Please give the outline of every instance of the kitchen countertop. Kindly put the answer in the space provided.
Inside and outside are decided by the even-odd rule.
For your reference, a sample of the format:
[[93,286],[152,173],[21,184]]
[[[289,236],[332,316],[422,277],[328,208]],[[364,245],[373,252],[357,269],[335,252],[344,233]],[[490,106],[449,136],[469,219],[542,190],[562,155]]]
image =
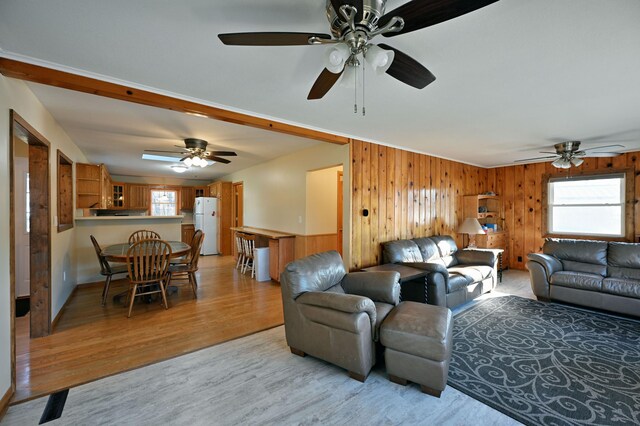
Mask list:
[[179,219],[183,219],[183,215],[175,215],[173,216],[98,216],[76,217],[75,220],[78,221],[91,221],[108,220],[106,221],[115,220],[167,220],[171,219],[174,220]]

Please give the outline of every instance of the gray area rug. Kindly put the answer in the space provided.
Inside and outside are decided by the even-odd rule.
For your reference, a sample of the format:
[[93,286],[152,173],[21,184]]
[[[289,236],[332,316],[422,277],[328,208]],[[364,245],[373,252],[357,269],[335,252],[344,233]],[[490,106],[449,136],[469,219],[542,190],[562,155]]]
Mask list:
[[525,424],[536,425],[640,425],[640,321],[618,317],[558,304],[540,302],[513,296],[485,300],[467,310],[456,314],[454,322],[454,345],[448,383],[455,388]]

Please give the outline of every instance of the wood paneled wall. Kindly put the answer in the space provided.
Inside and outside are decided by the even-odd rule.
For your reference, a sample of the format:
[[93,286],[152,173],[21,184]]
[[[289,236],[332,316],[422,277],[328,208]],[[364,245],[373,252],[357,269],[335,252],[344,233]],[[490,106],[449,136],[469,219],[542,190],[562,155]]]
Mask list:
[[[448,234],[456,237],[459,245],[463,237],[455,232],[462,218],[462,196],[481,193],[490,189],[487,185],[489,170],[439,158],[355,140],[351,144],[352,229],[350,270],[354,270],[381,263],[381,242],[439,234]],[[368,216],[363,215],[364,209],[368,210]]]
[[[503,197],[505,217],[504,227],[509,231],[510,246],[509,248],[510,258],[504,262],[514,269],[525,269],[527,254],[541,251],[544,240],[542,233],[542,178],[544,174],[555,174],[559,171],[549,163],[536,163],[491,169],[487,170],[487,190],[492,190]],[[640,206],[637,202],[640,198],[640,182],[638,176],[640,172],[640,152],[634,152],[611,158],[587,158],[579,168],[580,172],[631,169],[636,171],[635,196],[635,209],[634,222],[635,234],[640,234]],[[571,168],[568,173],[577,169]]]
[[[459,246],[462,246],[462,236],[454,232],[462,219],[462,196],[494,191],[503,198],[505,216],[503,226],[509,233],[509,259],[504,259],[504,264],[516,269],[525,269],[527,253],[540,252],[544,241],[542,233],[542,179],[544,174],[555,174],[559,171],[549,163],[541,163],[486,169],[439,158],[355,140],[351,143],[352,215],[351,258],[350,269],[355,270],[381,263],[381,243],[393,240],[440,234],[447,234],[455,237]],[[636,235],[640,235],[640,152],[632,152],[613,158],[588,158],[580,167],[580,172],[625,169],[634,169],[636,173],[634,229]],[[364,209],[368,209],[368,216],[363,216]]]

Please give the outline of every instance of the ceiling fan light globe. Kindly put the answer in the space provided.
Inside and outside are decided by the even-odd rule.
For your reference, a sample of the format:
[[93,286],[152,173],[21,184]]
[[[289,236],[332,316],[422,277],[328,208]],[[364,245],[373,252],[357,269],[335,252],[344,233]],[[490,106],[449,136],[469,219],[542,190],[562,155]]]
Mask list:
[[368,49],[365,56],[365,59],[372,69],[377,75],[382,75],[389,69],[392,64],[395,57],[395,52],[390,50],[386,50],[372,44]]
[[552,165],[557,168],[563,168],[563,158],[558,158],[552,162]]
[[186,165],[184,166],[191,167],[193,164],[193,159],[189,157],[185,159],[184,158],[183,163]]
[[339,82],[340,87],[348,89],[352,89],[355,87],[356,67],[347,65],[345,68],[343,73],[340,79],[340,84]]
[[583,164],[584,160],[583,159],[578,157],[575,157],[570,160],[570,161],[574,166],[578,167]]
[[325,68],[331,72],[336,74],[342,71],[344,67],[346,62],[349,58],[351,53],[349,48],[346,44],[342,43],[338,43],[328,48],[326,52],[325,59]]
[[571,168],[571,162],[567,159],[563,159],[562,167],[563,169],[567,169]]

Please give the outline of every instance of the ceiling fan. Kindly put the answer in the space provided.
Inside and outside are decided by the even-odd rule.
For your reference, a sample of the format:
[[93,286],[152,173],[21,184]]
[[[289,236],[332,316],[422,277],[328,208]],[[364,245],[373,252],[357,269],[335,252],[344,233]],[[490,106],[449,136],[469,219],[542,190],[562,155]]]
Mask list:
[[[191,166],[205,167],[213,162],[217,162],[225,164],[229,164],[230,160],[221,157],[238,155],[232,151],[207,151],[208,142],[201,139],[192,138],[188,138],[184,140],[184,147],[179,145],[174,145],[178,148],[183,148],[179,151],[153,150],[144,150],[144,152],[153,153],[177,154],[181,156],[180,161],[183,165],[173,169],[179,172],[183,172]],[[182,170],[177,169],[182,166]]]
[[548,154],[555,154],[551,156],[546,156],[517,160],[514,162],[526,162],[536,160],[547,160],[554,159],[551,164],[557,168],[569,169],[572,165],[578,167],[584,162],[583,158],[596,157],[615,157],[622,154],[619,152],[595,151],[597,150],[615,148],[624,148],[623,145],[618,144],[596,147],[580,150],[581,141],[568,141],[554,144],[555,152],[542,151],[539,153]]
[[370,40],[379,35],[390,37],[411,32],[449,20],[492,4],[499,0],[412,0],[389,12],[385,13],[386,0],[327,0],[326,10],[332,35],[317,33],[276,32],[234,33],[217,35],[225,45],[266,46],[318,45],[332,45],[325,58],[325,68],[313,84],[307,99],[321,99],[334,85],[343,73],[354,74],[362,58],[379,74],[385,73],[402,82],[415,88],[422,89],[434,81],[435,77],[430,71],[408,55],[386,44],[372,44]]

